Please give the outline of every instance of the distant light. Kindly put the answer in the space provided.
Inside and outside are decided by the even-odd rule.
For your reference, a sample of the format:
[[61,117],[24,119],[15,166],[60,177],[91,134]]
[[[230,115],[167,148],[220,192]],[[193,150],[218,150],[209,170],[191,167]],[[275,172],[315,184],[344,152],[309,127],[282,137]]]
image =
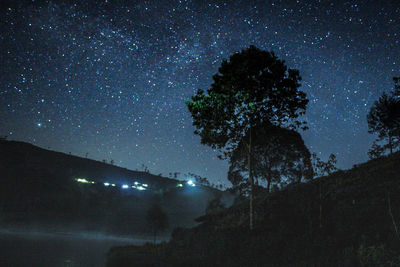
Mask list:
[[183,187],[183,185],[184,184],[181,183],[177,184],[177,187]]
[[136,186],[132,185],[134,186],[131,187],[136,189]]
[[95,182],[93,181],[89,182],[92,184],[95,184]]
[[148,187],[148,184],[142,184],[143,187]]
[[85,179],[81,178],[74,179],[78,182],[83,183],[89,183],[89,181]]
[[140,184],[138,182],[134,182],[135,186],[136,185]]
[[187,184],[193,187],[195,186],[195,185],[192,180],[188,180],[190,181],[187,181]]
[[107,182],[106,183],[105,181],[104,186],[109,186],[111,184]]
[[129,186],[125,184],[123,185],[122,186],[123,189],[128,189],[129,187]]
[[142,186],[138,186],[137,189],[141,191],[146,190],[146,188]]
[[38,124],[37,122],[37,126],[40,127],[42,126],[42,123],[39,122]]
[[115,187],[116,185],[115,184],[111,184],[111,186]]

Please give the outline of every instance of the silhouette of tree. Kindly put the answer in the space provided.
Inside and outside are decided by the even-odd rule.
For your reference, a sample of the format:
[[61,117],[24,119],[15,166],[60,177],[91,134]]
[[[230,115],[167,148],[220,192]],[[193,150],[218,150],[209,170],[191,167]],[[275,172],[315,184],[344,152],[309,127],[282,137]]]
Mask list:
[[[390,155],[400,144],[400,91],[399,76],[394,78],[395,87],[393,91],[388,94],[384,92],[381,96],[374,104],[371,108],[367,116],[368,128],[368,132],[372,134],[378,134],[378,136],[369,152],[370,158],[381,156],[385,151],[389,150]],[[386,144],[380,145],[384,140],[388,142]]]
[[[313,153],[312,156],[312,160],[314,171],[314,173],[316,177],[321,177],[326,175],[328,176],[337,170],[336,166],[335,166],[337,162],[336,157],[334,154],[330,154],[328,161],[325,162],[320,159],[316,154],[317,153]],[[329,190],[327,193],[323,194],[322,181],[321,179],[318,179],[319,193],[319,227],[322,228],[322,220],[323,202],[330,192]]]
[[168,226],[168,218],[166,214],[158,203],[154,203],[149,209],[147,212],[146,217],[147,222],[151,229],[153,233],[154,241],[155,244],[156,242],[157,234],[161,231],[165,230]]
[[225,207],[225,206],[221,200],[221,196],[219,193],[215,198],[208,202],[206,209],[206,214],[208,214],[217,212],[222,211]]
[[368,155],[370,159],[373,159],[382,157],[385,153],[385,148],[377,143],[377,141],[374,141],[371,147],[368,152]]
[[[202,90],[198,90],[196,95],[192,96],[191,101],[186,102],[193,119],[193,124],[196,128],[195,134],[201,135],[201,143],[220,150],[224,156],[229,156],[246,134],[246,142],[248,158],[251,159],[252,149],[252,127],[268,122],[277,125],[294,128],[305,127],[305,122],[298,120],[299,116],[304,114],[308,101],[304,92],[299,90],[301,77],[298,70],[287,68],[284,61],[278,59],[273,52],[264,51],[252,46],[230,56],[229,61],[224,60],[217,72],[213,77],[213,83],[206,93]],[[251,168],[251,160],[248,160],[248,168],[250,187],[250,229],[253,229],[253,180]]]
[[[259,180],[266,180],[267,193],[271,191],[271,186],[280,184],[283,178],[287,182],[300,182],[304,180],[312,179],[313,175],[310,152],[305,145],[301,135],[295,131],[268,124],[267,126],[260,126],[253,128],[254,135],[252,157],[253,166],[252,171],[257,185]],[[234,150],[230,159],[230,165],[228,173],[228,178],[234,186],[240,185],[245,186],[243,180],[248,170],[248,158],[246,152],[246,146],[244,142],[240,142],[237,148]]]
[[196,183],[199,184],[206,186],[211,186],[211,183],[209,181],[206,177],[202,177],[199,175],[197,175],[193,173],[189,173],[189,177],[190,176],[194,178]]
[[312,162],[315,176],[318,177],[329,175],[337,170],[336,166],[335,166],[337,162],[336,157],[336,155],[332,154],[329,155],[328,161],[324,162],[318,157],[316,153],[312,153]]

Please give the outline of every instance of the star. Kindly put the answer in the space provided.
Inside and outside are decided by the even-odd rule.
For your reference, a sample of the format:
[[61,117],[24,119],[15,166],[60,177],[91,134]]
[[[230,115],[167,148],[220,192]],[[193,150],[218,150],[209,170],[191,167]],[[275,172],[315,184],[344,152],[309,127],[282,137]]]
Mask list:
[[277,1],[273,3],[266,1],[253,2],[243,1],[208,3],[201,1],[140,1],[136,4],[90,0],[72,4],[59,1],[40,1],[33,4],[23,1],[8,1],[0,11],[1,48],[0,54],[0,136],[12,132],[13,139],[30,142],[45,148],[49,146],[56,150],[83,156],[87,153],[95,160],[104,160],[111,152],[114,160],[130,170],[147,163],[152,173],[195,173],[208,178],[214,183],[230,184],[226,179],[228,163],[216,159],[218,152],[200,143],[199,137],[193,134],[192,119],[184,103],[199,89],[207,90],[222,61],[234,53],[253,45],[266,50],[271,50],[291,68],[298,69],[302,77],[301,88],[310,100],[305,115],[310,130],[301,133],[311,152],[317,152],[323,160],[331,153],[338,155],[338,167],[344,169],[367,160],[367,152],[375,137],[367,132],[366,114],[380,94],[393,88],[392,76],[400,76],[399,61],[399,8],[393,8],[391,1],[384,1],[377,7],[373,1],[363,1],[354,5],[344,0],[333,2]]

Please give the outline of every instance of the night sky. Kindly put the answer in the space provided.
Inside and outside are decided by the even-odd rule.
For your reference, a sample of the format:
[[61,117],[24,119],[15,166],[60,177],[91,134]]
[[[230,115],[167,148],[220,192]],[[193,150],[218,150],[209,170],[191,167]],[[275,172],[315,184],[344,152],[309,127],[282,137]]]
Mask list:
[[144,163],[153,174],[176,172],[191,172],[207,177],[214,183],[226,183],[227,163],[217,159],[218,153],[200,143],[200,138],[193,134],[192,120],[184,102],[200,88],[207,89],[222,60],[250,45],[273,51],[292,68],[298,68],[303,79],[301,88],[310,100],[305,117],[310,129],[301,133],[311,152],[318,152],[323,160],[331,153],[337,154],[339,168],[345,169],[367,160],[367,152],[375,137],[367,132],[366,115],[374,101],[385,91],[393,88],[392,76],[400,76],[400,5],[396,1],[152,1],[12,1],[8,4],[1,2],[0,13],[0,135],[8,135],[8,139],[29,142],[42,147],[73,154],[98,160],[114,160],[116,165],[139,170]]

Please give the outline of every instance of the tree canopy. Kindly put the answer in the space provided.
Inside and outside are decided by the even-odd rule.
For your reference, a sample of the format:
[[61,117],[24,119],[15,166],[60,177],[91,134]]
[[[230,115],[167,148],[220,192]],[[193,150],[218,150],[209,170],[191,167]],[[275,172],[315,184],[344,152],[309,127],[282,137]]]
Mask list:
[[[268,193],[273,185],[282,185],[282,183],[297,182],[313,178],[313,170],[311,162],[311,156],[300,134],[295,131],[272,125],[266,126],[258,126],[253,129],[254,135],[253,142],[252,159],[253,165],[252,169],[255,180],[260,182],[265,181]],[[230,159],[230,165],[228,175],[228,179],[240,192],[247,184],[246,171],[248,174],[248,164],[247,149],[244,141],[241,141],[236,149],[234,150]]]
[[195,133],[201,136],[201,142],[214,148],[227,149],[233,149],[251,127],[268,122],[275,125],[282,125],[293,128],[304,127],[305,123],[299,120],[299,116],[304,114],[308,101],[304,92],[299,90],[301,77],[298,70],[287,68],[283,60],[279,60],[273,52],[264,51],[252,46],[230,56],[229,61],[224,60],[217,72],[213,77],[213,83],[206,93],[202,90],[198,90],[196,95],[192,96],[191,101],[186,102],[193,119],[193,124],[196,128]]
[[[393,91],[389,93],[383,93],[379,99],[372,106],[367,116],[368,128],[368,133],[378,134],[378,136],[369,152],[370,157],[377,157],[381,155],[386,151],[389,150],[390,154],[400,145],[400,93],[399,78],[394,77],[395,87]],[[379,144],[386,140],[386,144],[381,145]]]
[[[206,93],[202,90],[198,90],[196,94],[186,104],[193,118],[193,124],[196,128],[195,133],[201,137],[201,142],[219,150],[226,156],[231,154],[241,141],[246,142],[248,159],[248,168],[250,187],[250,229],[253,229],[253,213],[252,209],[253,197],[253,181],[251,168],[252,140],[252,128],[259,125],[268,124],[296,129],[300,127],[305,128],[305,123],[298,118],[304,114],[308,100],[305,93],[299,90],[301,77],[298,70],[288,69],[283,60],[278,59],[273,52],[264,51],[252,46],[230,56],[229,60],[224,60],[217,72],[213,77],[213,83]],[[243,140],[246,136],[248,140]]]
[[312,163],[315,177],[320,177],[332,174],[333,172],[337,171],[336,165],[337,161],[336,156],[335,154],[330,154],[328,160],[325,162],[320,159],[317,155],[316,153],[312,153],[311,158],[312,156]]

